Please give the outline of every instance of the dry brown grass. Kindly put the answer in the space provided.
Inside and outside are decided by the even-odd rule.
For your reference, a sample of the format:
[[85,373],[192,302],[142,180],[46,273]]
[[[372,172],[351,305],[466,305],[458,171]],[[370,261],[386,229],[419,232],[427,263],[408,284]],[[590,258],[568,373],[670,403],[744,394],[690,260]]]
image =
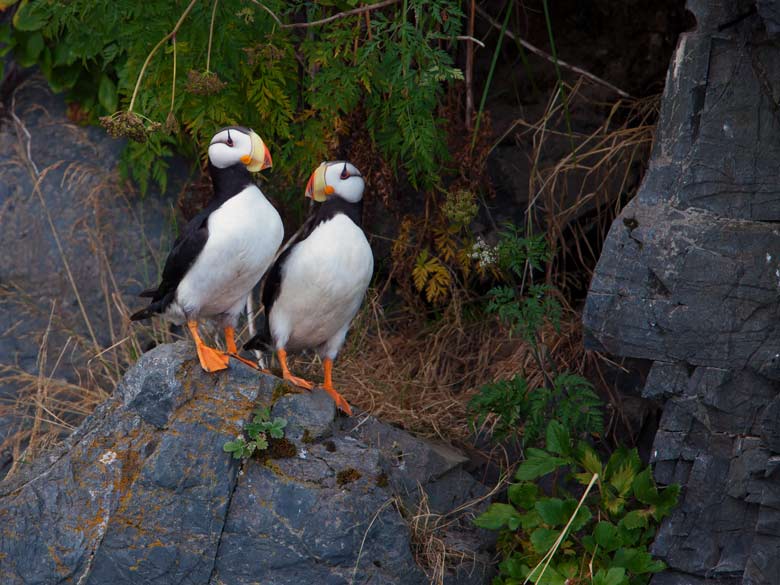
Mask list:
[[415,510],[404,514],[409,526],[413,553],[419,566],[425,570],[431,585],[443,585],[447,576],[459,568],[475,571],[486,571],[485,559],[480,559],[478,555],[468,544],[451,540],[446,532],[457,525],[472,527],[474,518],[484,511],[489,501],[500,491],[506,487],[507,472],[492,489],[480,497],[467,501],[445,513],[438,513],[431,510],[428,495],[422,487],[418,485],[420,496]]
[[[622,99],[612,103],[602,103],[590,98],[581,79],[576,83],[567,87],[565,102],[558,91],[551,95],[543,115],[536,121],[517,119],[502,137],[514,134],[515,140],[522,142],[531,141],[531,166],[526,217],[527,227],[532,232],[544,231],[555,259],[548,267],[548,282],[565,287],[567,280],[565,257],[573,258],[580,266],[594,267],[611,223],[623,207],[636,193],[652,148],[660,99],[658,95],[640,99]],[[604,110],[606,114],[600,125],[589,133],[568,132],[565,115],[584,108]],[[550,165],[544,166],[545,154],[557,140],[568,142],[568,152]]]
[[[484,300],[463,289],[455,289],[449,304],[426,316],[411,308],[386,314],[376,290],[371,291],[334,371],[337,385],[352,404],[422,436],[465,442],[472,436],[467,403],[483,384],[523,373],[532,385],[541,383],[543,375],[527,344],[510,338],[495,320],[475,316]],[[0,401],[0,415],[14,415],[21,423],[0,446],[0,451],[10,449],[19,463],[60,440],[113,391],[114,386],[151,340],[158,343],[173,340],[167,326],[159,320],[130,327],[122,283],[117,282],[110,259],[110,239],[101,220],[110,205],[119,205],[143,235],[143,223],[127,198],[128,186],[119,184],[115,175],[82,164],[67,167],[61,187],[84,192],[85,221],[69,234],[61,234],[60,261],[69,265],[67,240],[77,233],[88,239],[94,262],[98,264],[103,306],[98,316],[81,309],[81,325],[63,321],[57,306],[42,306],[33,295],[9,285],[0,291],[0,297],[10,299],[21,317],[32,314],[49,325],[37,334],[40,350],[36,372],[28,372],[15,363],[0,364],[0,383],[11,383],[19,389],[14,400]],[[614,103],[604,123],[590,135],[572,136],[573,150],[549,168],[539,164],[549,136],[561,137],[563,106],[554,95],[542,119],[530,123],[519,119],[507,133],[517,132],[517,139],[533,141],[534,170],[530,182],[529,221],[547,224],[550,244],[556,252],[565,248],[591,266],[598,251],[581,233],[587,227],[576,220],[589,212],[602,234],[636,185],[636,168],[646,160],[652,140],[656,100]],[[579,313],[566,307],[559,331],[548,325],[541,333],[542,341],[559,367],[580,373],[593,370],[599,358],[584,351]],[[25,162],[24,146],[20,146],[19,164],[24,164],[36,181],[36,192],[45,213],[49,214],[39,188],[55,165],[40,170]],[[566,281],[567,275],[559,253],[546,278],[555,285]],[[156,275],[165,252],[144,241],[157,265],[149,268]],[[587,99],[576,84],[569,88],[568,103]],[[73,370],[75,381],[66,383],[61,375],[65,361]],[[81,301],[77,278],[69,278],[71,295]],[[322,373],[318,364],[311,376],[318,381]],[[572,176],[583,177],[573,188]],[[303,358],[298,367],[314,363]]]

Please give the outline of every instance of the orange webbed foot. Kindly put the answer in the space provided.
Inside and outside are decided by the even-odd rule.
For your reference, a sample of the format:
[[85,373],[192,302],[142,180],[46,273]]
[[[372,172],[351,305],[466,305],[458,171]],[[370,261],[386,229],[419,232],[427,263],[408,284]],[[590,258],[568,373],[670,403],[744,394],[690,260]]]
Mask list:
[[332,385],[322,385],[323,389],[331,396],[335,403],[337,407],[349,416],[352,416],[352,411],[350,406],[346,400],[335,389]]
[[283,373],[283,379],[291,383],[296,386],[303,388],[307,390],[311,390],[314,386],[314,384],[304,379],[294,376],[289,373]]
[[268,371],[261,369],[257,363],[249,359],[242,357],[238,353],[230,352],[226,355],[235,359],[256,370],[261,372],[268,373]]
[[204,345],[197,345],[197,351],[201,367],[208,372],[215,372],[227,369],[229,360],[228,355],[220,351]]
[[351,408],[347,401],[335,390],[332,379],[333,359],[331,358],[325,358],[323,362],[325,378],[323,388],[333,399],[337,407],[349,416],[352,416]]

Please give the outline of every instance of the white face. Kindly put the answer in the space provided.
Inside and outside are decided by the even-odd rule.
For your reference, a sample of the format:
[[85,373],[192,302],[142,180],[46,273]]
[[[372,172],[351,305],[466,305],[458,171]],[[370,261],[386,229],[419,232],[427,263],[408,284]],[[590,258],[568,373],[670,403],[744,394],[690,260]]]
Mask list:
[[339,162],[329,162],[325,174],[325,184],[334,188],[334,194],[351,203],[356,203],[362,199],[365,184],[364,180],[359,171],[355,166],[348,162],[341,161]]
[[252,155],[252,143],[250,135],[234,128],[219,131],[212,139],[208,151],[208,155],[211,162],[214,166],[221,169],[242,163],[242,157],[247,157]]

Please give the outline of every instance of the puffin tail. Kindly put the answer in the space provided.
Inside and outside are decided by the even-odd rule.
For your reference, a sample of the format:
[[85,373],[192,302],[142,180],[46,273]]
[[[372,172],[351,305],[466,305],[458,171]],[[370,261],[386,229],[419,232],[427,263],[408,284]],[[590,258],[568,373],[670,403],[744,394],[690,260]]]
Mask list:
[[130,316],[130,321],[138,321],[147,319],[156,314],[163,313],[173,299],[173,294],[170,293],[161,299],[151,303],[145,308],[136,312]]
[[244,344],[243,349],[248,350],[271,351],[273,350],[273,345],[268,320],[265,314],[261,314],[256,318],[259,320],[263,319],[259,324],[257,333]]

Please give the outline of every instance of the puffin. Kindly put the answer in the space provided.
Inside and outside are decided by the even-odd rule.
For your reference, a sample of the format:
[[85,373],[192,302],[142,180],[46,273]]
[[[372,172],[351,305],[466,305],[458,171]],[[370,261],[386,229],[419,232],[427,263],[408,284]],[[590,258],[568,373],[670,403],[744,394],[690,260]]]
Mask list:
[[[260,137],[251,129],[239,126],[221,128],[211,140],[208,150],[208,168],[213,184],[213,197],[205,208],[189,221],[175,241],[165,263],[160,284],[155,288],[143,291],[139,296],[151,298],[150,305],[129,317],[133,321],[147,319],[158,313],[176,324],[186,323],[194,340],[201,367],[209,373],[228,368],[229,357],[233,357],[256,369],[258,365],[238,355],[235,339],[235,329],[239,316],[252,290],[269,268],[283,240],[284,231],[281,217],[253,180],[252,173],[271,167],[272,163],[270,152]],[[199,336],[198,323],[203,318],[216,319],[224,329],[227,352],[208,347]]]
[[312,389],[313,383],[291,374],[287,362],[287,352],[314,349],[323,360],[325,389],[339,408],[348,415],[352,414],[350,406],[334,387],[332,377],[333,364],[344,342],[351,323],[362,303],[373,273],[373,253],[362,227],[362,200],[365,182],[357,167],[346,161],[323,162],[311,175],[304,194],[312,200],[310,211],[304,223],[282,249],[270,270],[263,287],[262,298],[266,318],[265,328],[246,343],[244,349],[262,349],[270,345],[276,351],[284,379],[302,388]]

